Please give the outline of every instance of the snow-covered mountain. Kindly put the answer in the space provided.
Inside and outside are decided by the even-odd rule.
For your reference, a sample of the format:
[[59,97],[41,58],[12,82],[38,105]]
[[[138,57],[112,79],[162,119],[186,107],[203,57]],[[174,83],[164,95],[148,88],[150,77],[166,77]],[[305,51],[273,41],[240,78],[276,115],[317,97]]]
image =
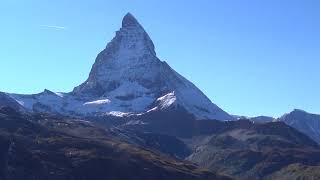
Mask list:
[[198,119],[208,119],[229,120],[234,118],[211,102],[196,86],[176,72],[165,62],[158,59],[155,50],[154,45],[147,33],[134,17],[129,12],[123,19],[121,28],[117,31],[115,36],[102,52],[99,53],[97,57],[87,80],[69,93],[55,93],[48,90],[38,94],[30,95],[10,94],[11,98],[15,99],[23,107],[30,111],[51,112],[70,115],[101,115],[122,116],[137,115],[153,111],[171,109],[178,106],[183,108]]
[[282,121],[286,123],[287,125],[291,126],[304,133],[317,142],[320,143],[320,115],[316,114],[312,114],[302,110],[296,109],[289,113],[288,113],[277,119],[277,121]]

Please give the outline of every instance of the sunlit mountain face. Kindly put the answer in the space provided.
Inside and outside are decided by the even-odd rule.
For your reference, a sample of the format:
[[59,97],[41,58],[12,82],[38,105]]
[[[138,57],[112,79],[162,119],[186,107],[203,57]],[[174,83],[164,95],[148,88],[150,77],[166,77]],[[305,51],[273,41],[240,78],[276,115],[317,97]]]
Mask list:
[[39,112],[56,113],[74,116],[135,116],[149,112],[175,108],[179,106],[183,108],[198,119],[208,119],[231,120],[234,118],[211,102],[196,86],[172,69],[167,63],[158,59],[156,55],[154,44],[144,29],[129,12],[122,20],[122,26],[116,33],[115,37],[109,42],[104,50],[98,54],[87,80],[69,93],[57,93],[46,90],[42,93],[31,95],[9,94],[7,95],[14,99],[29,112]]

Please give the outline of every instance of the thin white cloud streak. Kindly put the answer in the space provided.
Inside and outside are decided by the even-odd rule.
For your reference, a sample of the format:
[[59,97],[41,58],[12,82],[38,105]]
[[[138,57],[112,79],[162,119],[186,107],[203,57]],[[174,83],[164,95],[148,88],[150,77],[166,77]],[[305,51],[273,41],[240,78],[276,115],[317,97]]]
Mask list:
[[68,28],[64,26],[49,25],[40,25],[40,27],[49,28],[60,30],[67,30]]

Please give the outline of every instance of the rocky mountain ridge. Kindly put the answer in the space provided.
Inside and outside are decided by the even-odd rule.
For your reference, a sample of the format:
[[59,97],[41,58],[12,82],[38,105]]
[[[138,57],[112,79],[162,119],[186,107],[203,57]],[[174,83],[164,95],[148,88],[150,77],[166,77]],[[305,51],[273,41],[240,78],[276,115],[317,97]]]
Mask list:
[[122,26],[115,36],[102,52],[101,51],[97,57],[87,80],[69,93],[55,93],[48,90],[38,94],[30,95],[8,94],[11,98],[16,100],[19,104],[29,111],[36,112],[58,113],[63,115],[82,116],[96,115],[97,116],[124,116],[137,115],[157,110],[174,108],[178,105],[185,109],[198,119],[207,119],[230,120],[234,118],[211,102],[195,85],[176,72],[165,62],[158,59],[155,50],[154,45],[149,36],[137,20],[129,13],[123,17]]

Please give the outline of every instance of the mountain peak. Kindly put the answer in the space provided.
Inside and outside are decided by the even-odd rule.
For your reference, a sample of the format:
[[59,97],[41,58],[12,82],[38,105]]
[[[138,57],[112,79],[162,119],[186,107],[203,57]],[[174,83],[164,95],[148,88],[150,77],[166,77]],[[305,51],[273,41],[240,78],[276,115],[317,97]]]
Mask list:
[[306,111],[299,109],[295,109],[290,113],[295,113],[293,112],[300,113],[308,113]]
[[47,112],[51,112],[70,115],[88,115],[92,116],[107,115],[117,116],[134,115],[140,115],[146,113],[153,113],[154,111],[177,110],[176,106],[186,111],[197,119],[206,119],[229,120],[234,118],[211,102],[196,86],[175,71],[166,63],[160,60],[156,55],[154,44],[147,33],[132,14],[128,13],[124,17],[122,21],[122,25],[113,38],[102,51],[98,54],[90,72],[88,79],[83,83],[75,88],[71,93],[61,94],[55,94],[47,90],[39,94],[28,96],[13,95],[13,97],[29,110],[34,111]]
[[131,51],[130,55],[131,54],[135,54],[137,53],[141,55],[141,53],[149,53],[154,56],[156,56],[155,49],[154,45],[151,39],[140,23],[137,20],[131,13],[127,13],[123,18],[122,22],[122,26],[119,31],[117,31],[116,35],[112,41],[107,45],[111,45],[105,49],[113,49],[115,44],[118,46],[122,47],[122,49],[125,49]]
[[[140,84],[156,84],[158,70],[161,63],[159,59],[156,57],[155,48],[153,43],[149,36],[133,15],[127,12],[122,21],[122,26],[116,33],[114,38],[109,42],[104,50],[99,53],[91,70],[89,77],[85,83],[75,88],[74,92],[76,93],[97,95],[100,96],[116,89],[126,82],[130,82],[139,81]],[[152,68],[154,72],[150,71]]]
[[291,126],[306,134],[307,135],[317,142],[320,143],[320,115],[318,114],[309,113],[309,112],[299,109],[295,109],[292,111],[282,116],[278,119],[278,121],[282,121]]
[[134,16],[130,13],[127,13],[124,17],[122,21],[122,27],[129,27],[136,26],[140,26],[139,22],[138,22]]

